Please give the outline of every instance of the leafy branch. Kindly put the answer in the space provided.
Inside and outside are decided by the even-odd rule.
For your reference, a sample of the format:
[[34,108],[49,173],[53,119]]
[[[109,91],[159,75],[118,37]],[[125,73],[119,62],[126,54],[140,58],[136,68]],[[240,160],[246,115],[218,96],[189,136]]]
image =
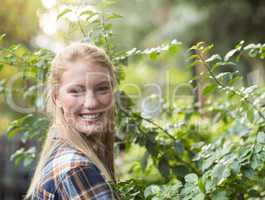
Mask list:
[[[263,120],[265,123],[265,117],[258,107],[256,105],[252,104],[251,100],[249,100],[248,96],[245,95],[238,90],[232,87],[228,87],[220,81],[217,78],[211,69],[212,69],[212,67],[207,60],[207,54],[211,49],[213,46],[211,45],[207,47],[204,47],[204,43],[198,43],[198,44],[192,47],[191,50],[196,50],[198,53],[194,56],[198,58],[198,63],[204,64],[202,65],[205,66],[210,76],[220,87],[233,93],[233,94],[238,96],[249,105],[256,111]],[[229,58],[229,53],[225,60],[228,60]],[[219,58],[215,55],[214,54],[215,58]],[[235,53],[234,51],[233,53]]]

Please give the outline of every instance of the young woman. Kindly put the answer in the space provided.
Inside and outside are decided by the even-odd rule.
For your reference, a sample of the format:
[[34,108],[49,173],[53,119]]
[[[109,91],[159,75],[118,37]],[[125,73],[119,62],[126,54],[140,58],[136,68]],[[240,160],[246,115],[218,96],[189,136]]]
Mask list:
[[115,182],[113,161],[114,125],[114,93],[115,79],[112,65],[104,50],[92,45],[84,43],[74,43],[64,49],[54,57],[52,64],[47,83],[47,111],[52,120],[52,124],[48,132],[35,173],[25,199],[42,200],[104,200],[117,199],[109,184],[112,180]]

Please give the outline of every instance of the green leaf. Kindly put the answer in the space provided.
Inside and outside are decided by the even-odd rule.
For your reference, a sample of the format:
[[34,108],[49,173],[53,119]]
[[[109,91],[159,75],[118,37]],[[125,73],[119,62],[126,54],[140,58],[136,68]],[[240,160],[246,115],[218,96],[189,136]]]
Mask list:
[[229,200],[229,197],[226,191],[224,190],[218,190],[214,192],[212,196],[212,200]]
[[22,155],[25,150],[25,148],[21,147],[23,148],[18,149],[15,153],[11,155],[10,160],[13,161]]
[[158,56],[158,53],[156,51],[152,51],[154,52],[151,52],[150,56],[151,60],[156,60]]
[[203,193],[200,193],[196,194],[193,198],[193,199],[200,200],[205,200],[205,195]]
[[244,146],[241,148],[239,154],[240,152],[239,157],[239,162],[243,164],[247,164],[250,157],[251,157],[251,152],[252,154],[253,147],[249,145],[245,146]]
[[233,49],[231,50],[225,55],[224,60],[225,61],[229,61],[230,60],[232,56],[235,56],[233,55],[239,51],[238,49]]
[[188,68],[191,68],[202,63],[201,61],[197,60],[188,65]]
[[21,128],[19,128],[19,123],[16,121],[14,121],[10,123],[7,130],[7,135],[9,139],[12,139],[17,134],[20,129],[21,131]]
[[198,176],[196,174],[192,173],[185,176],[185,181],[189,183],[197,184],[198,182]]
[[93,16],[99,13],[91,10],[85,10],[83,11],[78,15],[83,16],[88,16],[86,15],[91,16],[92,15]]
[[189,168],[188,168],[184,165],[178,165],[174,167],[173,170],[173,171],[175,175],[180,177],[184,177],[190,172]]
[[146,151],[142,159],[141,164],[142,171],[144,171],[146,169],[148,162],[149,157],[150,155],[148,151]]
[[242,48],[245,43],[245,42],[246,41],[242,40],[236,45],[236,49],[241,50],[239,49],[243,49]]
[[184,147],[183,143],[179,140],[178,139],[175,143],[175,148],[177,153],[180,154],[184,152]]
[[214,167],[212,171],[212,176],[216,178],[217,178],[217,184],[219,185],[227,178],[231,175],[231,169],[228,167],[222,164],[218,164],[215,166]]
[[112,24],[108,23],[110,24],[105,24],[104,28],[106,32],[107,31],[110,31],[112,28]]
[[216,157],[215,156],[212,156],[208,157],[209,158],[203,160],[202,167],[202,171],[205,171],[206,170],[213,165],[213,164],[216,159]]
[[107,16],[107,19],[111,20],[115,19],[119,19],[123,18],[123,16],[116,13],[112,13],[112,14]]
[[239,161],[238,160],[234,160],[231,165],[231,169],[232,173],[237,174],[240,172],[241,166]]
[[228,84],[229,81],[232,80],[233,76],[234,75],[230,72],[224,72],[219,74],[215,77],[218,79],[220,79],[225,83],[223,84]]
[[250,191],[248,192],[251,198],[252,197],[258,197],[256,198],[260,197],[260,192],[254,189],[250,189]]
[[196,60],[194,59],[199,59],[200,58],[199,55],[195,54],[194,54],[190,56],[189,56],[187,60],[187,61]]
[[250,44],[244,47],[244,50],[248,50],[255,49],[260,45],[255,44],[251,43],[253,44]]
[[209,63],[213,61],[220,60],[222,60],[222,57],[220,55],[216,54],[213,55],[207,59],[206,60],[205,62]]
[[263,161],[262,161],[259,159],[258,159],[257,155],[254,154],[252,157],[250,165],[253,170],[259,170],[257,169],[263,166]]
[[255,118],[254,110],[250,108],[250,109],[247,110],[247,117],[250,122],[254,122]]
[[210,45],[206,47],[202,49],[204,50],[202,51],[204,54],[208,54],[210,51],[214,46],[213,44]]
[[[155,141],[151,138],[148,138],[145,142],[145,145],[148,151],[151,155],[155,155],[159,152],[158,151]],[[142,140],[141,142],[143,142]]]
[[257,139],[257,143],[261,144],[265,144],[265,133],[263,132],[258,132]]
[[0,71],[3,69],[4,65],[5,64],[0,64]]
[[246,94],[250,94],[254,92],[258,87],[257,85],[253,85],[253,86],[248,87],[244,89],[243,93]]
[[0,41],[3,40],[4,37],[6,37],[6,34],[2,34],[1,36],[0,34]]
[[152,186],[148,186],[144,191],[144,196],[145,198],[156,195],[160,193],[160,190],[159,186],[155,185],[150,185]]
[[214,92],[215,90],[216,92],[217,86],[216,84],[210,84],[206,86],[203,90],[203,94],[206,95],[207,95]]
[[178,52],[180,48],[179,47],[180,43],[175,42],[175,44],[174,41],[172,41],[173,44],[170,44],[169,51],[172,55],[174,55]]
[[255,153],[260,153],[261,152],[263,148],[263,144],[259,144],[259,143],[255,145]]
[[57,21],[58,20],[62,17],[68,13],[72,12],[73,11],[69,8],[64,9],[57,17]]
[[81,11],[80,16],[86,16],[86,19],[87,21],[93,17],[99,14],[100,13],[90,10],[86,10],[82,12]]
[[189,47],[189,51],[197,50],[205,44],[205,42],[199,42],[195,45],[193,45],[190,49]]
[[167,178],[169,177],[170,172],[170,168],[166,159],[161,159],[159,162],[158,166],[159,170],[159,171],[161,174],[163,176]]
[[253,58],[257,57],[259,52],[258,53],[258,49],[251,49],[248,54],[251,58]]
[[21,148],[17,150],[14,154],[11,155],[10,159],[11,161],[15,161],[16,166],[17,165],[21,163],[22,162],[25,167],[28,167],[32,162],[35,158],[36,151],[36,147],[30,147],[29,149],[25,150],[25,148]]

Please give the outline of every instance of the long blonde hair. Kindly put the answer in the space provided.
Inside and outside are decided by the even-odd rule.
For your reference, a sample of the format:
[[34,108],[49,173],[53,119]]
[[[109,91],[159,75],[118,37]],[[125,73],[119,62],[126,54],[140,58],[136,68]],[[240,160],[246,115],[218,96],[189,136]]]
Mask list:
[[60,141],[52,139],[58,134],[70,145],[83,153],[98,167],[107,181],[115,181],[114,168],[114,154],[113,150],[114,138],[114,107],[110,108],[109,114],[108,127],[106,132],[99,134],[99,140],[90,141],[86,139],[79,133],[68,126],[63,116],[62,110],[57,107],[52,97],[54,92],[58,89],[62,72],[66,70],[65,67],[67,63],[72,62],[78,59],[84,59],[90,62],[92,61],[100,64],[109,69],[110,75],[112,80],[113,88],[115,87],[115,79],[113,69],[113,67],[109,58],[106,54],[104,50],[93,45],[84,43],[73,43],[56,55],[52,62],[52,65],[48,75],[46,95],[46,112],[52,120],[51,125],[48,131],[36,169],[29,188],[25,197],[25,199],[29,199],[40,182],[40,175],[43,168],[53,150]]

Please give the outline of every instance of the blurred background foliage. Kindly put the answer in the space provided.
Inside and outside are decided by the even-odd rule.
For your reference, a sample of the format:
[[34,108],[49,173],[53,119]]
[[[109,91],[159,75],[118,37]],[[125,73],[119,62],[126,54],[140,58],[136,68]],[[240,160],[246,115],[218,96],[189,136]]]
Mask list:
[[[192,153],[198,153],[202,149],[201,155],[197,154],[197,160],[204,159],[202,147],[204,143],[213,142],[224,134],[239,133],[245,136],[250,125],[244,124],[244,120],[237,120],[233,117],[238,113],[236,106],[238,99],[226,104],[232,97],[215,100],[217,96],[223,96],[215,93],[217,86],[209,84],[212,80],[208,77],[197,80],[196,76],[208,73],[197,62],[195,67],[186,67],[188,58],[191,53],[186,50],[198,41],[204,41],[216,45],[211,53],[207,51],[206,57],[217,52],[219,56],[224,56],[242,40],[247,44],[256,43],[265,43],[265,2],[261,0],[227,0],[219,1],[203,0],[199,1],[191,0],[121,0],[117,1],[109,0],[102,1],[96,0],[77,1],[67,0],[30,0],[26,1],[16,0],[1,0],[0,19],[1,34],[7,34],[0,42],[0,93],[5,95],[0,95],[0,133],[4,138],[8,132],[10,138],[17,137],[21,139],[17,147],[26,148],[13,155],[12,159],[18,162],[24,159],[24,164],[32,169],[34,164],[36,148],[31,148],[32,142],[44,140],[38,135],[48,126],[48,122],[38,111],[41,107],[43,100],[36,97],[34,85],[43,83],[46,79],[40,74],[45,74],[49,66],[49,61],[54,53],[70,43],[84,38],[104,47],[113,58],[122,58],[114,63],[119,71],[120,90],[125,92],[134,102],[129,108],[147,118],[153,120],[180,140],[176,142],[176,151],[191,163],[191,169],[183,165],[176,164],[171,157],[170,142],[161,132],[154,130],[141,121],[141,117],[136,113],[128,118],[121,114],[124,121],[118,121],[120,128],[117,132],[119,137],[130,142],[124,142],[125,149],[117,144],[116,153],[117,174],[120,180],[140,179],[144,178],[145,184],[168,183],[169,174],[173,173],[181,181],[185,180],[192,185],[197,184],[197,178],[192,175],[185,177],[198,164],[185,148],[191,149]],[[234,79],[239,72],[243,81],[234,85],[247,87],[256,84],[263,88],[264,84],[264,59],[258,59],[259,55],[250,56],[243,52],[235,67],[231,64],[227,64],[222,67],[217,67],[216,73],[226,73],[218,78],[223,79],[232,75]],[[6,83],[19,72],[28,73],[32,76],[25,81],[17,84],[13,91],[16,102],[26,107],[33,102],[36,109],[30,116],[17,112],[6,102]],[[145,196],[156,194],[157,198],[165,199],[163,188],[153,187]],[[103,25],[95,20],[93,13],[98,10],[102,11],[99,16],[104,16],[109,22]],[[123,123],[140,123],[136,130],[122,131]],[[160,86],[164,102],[158,102],[157,96],[159,91],[150,85],[155,83]],[[163,48],[151,49],[162,44],[170,44],[172,48],[163,52]],[[130,183],[139,186],[139,190],[143,189],[140,183],[134,182],[128,182],[128,194],[134,194],[130,189]],[[229,196],[220,190],[213,194],[221,199]],[[245,110],[249,110],[247,118],[254,118],[250,106],[245,106]],[[6,153],[4,162],[8,162],[10,155],[14,152],[14,148]],[[18,130],[19,123],[10,123],[21,117],[20,123],[26,125]],[[177,188],[170,188],[176,191],[182,186],[175,180],[171,180]],[[200,119],[200,131],[195,128],[194,123]],[[0,169],[4,175],[8,167],[6,165]],[[94,11],[80,15],[86,8]],[[135,133],[134,137],[123,134],[128,132]],[[154,133],[154,138],[144,135],[146,133]],[[227,57],[229,62],[236,52]],[[217,145],[216,149],[223,145],[221,140]],[[167,167],[174,165],[172,173]],[[143,49],[143,53],[136,53],[138,49]],[[12,180],[3,179],[2,184]],[[120,188],[125,192],[126,184]],[[165,152],[164,156],[156,151]],[[140,194],[136,199],[144,198]],[[203,95],[202,88],[207,88]],[[209,93],[214,95],[204,98]],[[228,111],[235,109],[234,114]],[[183,95],[175,99],[175,95]],[[233,140],[241,140],[233,136]],[[192,51],[199,51],[195,47]],[[122,61],[126,61],[125,68]],[[122,59],[126,54],[128,58]],[[144,136],[135,134],[139,132]],[[29,144],[26,140],[32,140]],[[240,194],[235,198],[241,198]],[[165,156],[169,152],[169,157]],[[30,126],[31,130],[27,132]]]
[[28,47],[32,46],[31,45],[32,39],[37,33],[39,29],[39,22],[38,13],[35,11],[41,7],[41,2],[32,0],[25,1],[15,0],[1,0],[0,14],[1,28],[1,33],[4,33],[8,35],[8,40],[2,41],[7,44],[20,43]]

